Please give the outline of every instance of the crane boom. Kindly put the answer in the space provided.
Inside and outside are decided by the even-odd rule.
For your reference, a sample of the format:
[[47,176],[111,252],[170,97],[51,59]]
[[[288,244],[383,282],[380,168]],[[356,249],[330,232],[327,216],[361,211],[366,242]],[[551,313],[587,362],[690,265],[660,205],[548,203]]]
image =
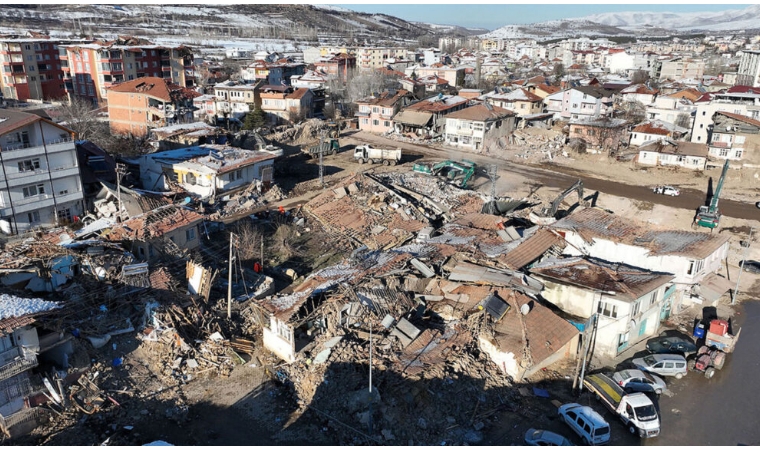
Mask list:
[[725,179],[729,166],[729,160],[726,160],[723,168],[722,173],[717,185],[713,196],[710,203],[710,212],[715,212],[718,208],[718,204],[720,196]]
[[708,207],[704,205],[699,207],[695,221],[696,225],[712,229],[716,228],[719,226],[721,215],[718,209],[718,205],[721,193],[729,166],[729,160],[726,160],[723,168],[722,173]]

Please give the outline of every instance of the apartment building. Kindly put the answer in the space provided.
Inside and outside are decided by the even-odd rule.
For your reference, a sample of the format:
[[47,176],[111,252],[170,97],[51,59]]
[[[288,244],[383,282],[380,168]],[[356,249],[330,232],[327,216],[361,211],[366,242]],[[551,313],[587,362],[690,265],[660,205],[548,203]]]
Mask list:
[[145,77],[156,77],[166,79],[177,85],[184,87],[194,87],[194,64],[192,51],[186,46],[167,47],[150,44],[145,41],[130,38],[107,42],[59,46],[60,56],[66,93],[70,96],[75,96],[87,99],[96,105],[106,100],[108,88],[122,82]]
[[259,87],[265,84],[265,80],[258,80],[253,84],[245,84],[240,82],[228,81],[214,85],[215,106],[215,110],[218,115],[238,119],[242,119],[246,114],[252,110],[251,105],[261,106],[261,99],[259,95]]
[[261,97],[261,108],[267,115],[268,120],[275,125],[291,123],[296,123],[302,120],[313,116],[314,93],[309,89],[304,88],[294,89],[291,87],[266,85],[261,88],[260,99]]
[[0,66],[2,70],[0,77],[0,91],[3,97],[20,101],[35,100],[51,100],[63,98],[66,94],[61,63],[59,56],[59,41],[46,38],[16,38],[0,38]]
[[[742,50],[735,84],[751,86],[756,87],[760,87],[760,50]],[[725,78],[723,82],[728,82]]]
[[358,111],[355,114],[359,121],[359,126],[360,130],[376,133],[385,133],[393,130],[393,117],[402,109],[412,103],[410,91],[402,90],[387,90],[367,98],[356,101]]
[[658,73],[659,71],[658,79],[663,80],[667,79],[674,80],[678,80],[687,78],[700,79],[704,76],[705,61],[700,59],[687,59],[678,57],[668,60],[662,61]]
[[178,123],[187,123],[193,121],[193,98],[202,95],[192,90],[172,83],[169,79],[157,77],[143,77],[115,85],[106,89],[110,127],[112,134],[142,136],[147,135],[150,129]]
[[9,110],[0,110],[0,162],[2,169],[0,176],[0,231],[5,234],[18,234],[37,227],[49,227],[73,221],[75,217],[81,217],[84,212],[82,185],[73,131],[33,114]]
[[710,101],[700,101],[696,102],[696,109],[691,136],[691,142],[700,143],[705,143],[709,142],[709,134],[712,129],[714,113],[723,111],[751,118],[751,119],[760,120],[760,88],[754,88],[747,86],[735,86],[730,88],[724,93],[714,93]]
[[361,69],[373,69],[382,68],[386,65],[385,61],[392,58],[395,59],[406,59],[407,53],[407,49],[403,47],[359,47],[354,49],[353,49],[356,59],[356,66]]

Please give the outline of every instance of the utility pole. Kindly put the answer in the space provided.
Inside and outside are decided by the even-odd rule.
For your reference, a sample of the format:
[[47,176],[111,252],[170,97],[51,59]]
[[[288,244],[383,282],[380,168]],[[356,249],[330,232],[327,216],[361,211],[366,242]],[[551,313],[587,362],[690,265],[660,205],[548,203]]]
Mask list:
[[370,436],[373,432],[372,417],[372,406],[373,402],[372,387],[372,323],[370,320],[370,328],[369,351],[369,421],[368,419],[369,432]]
[[260,263],[262,271],[263,271],[264,265],[263,267],[264,257],[264,237],[262,233],[261,238],[260,257]]
[[747,244],[744,248],[742,259],[740,266],[740,270],[737,276],[737,280],[735,289],[732,296],[731,303],[733,305],[735,304],[739,289],[739,284],[741,276],[746,259],[748,251],[751,245],[753,230],[755,229],[751,226],[748,239]]
[[322,134],[322,136],[319,147],[319,178],[320,184],[324,189],[324,166],[323,161],[324,145],[327,133],[325,130]]
[[235,242],[236,235],[234,233],[230,233],[229,256],[229,260],[228,283],[227,306],[228,319],[231,319],[231,309],[232,287],[232,280],[233,258],[233,246],[236,245]]
[[496,206],[496,191],[495,182],[498,175],[498,166],[495,164],[490,164],[488,167],[488,175],[491,180],[491,201],[489,205],[489,214],[495,214]]
[[120,183],[122,178],[126,173],[126,166],[121,163],[117,163],[115,169],[117,176],[117,197],[118,209],[117,218],[122,219],[122,205]]

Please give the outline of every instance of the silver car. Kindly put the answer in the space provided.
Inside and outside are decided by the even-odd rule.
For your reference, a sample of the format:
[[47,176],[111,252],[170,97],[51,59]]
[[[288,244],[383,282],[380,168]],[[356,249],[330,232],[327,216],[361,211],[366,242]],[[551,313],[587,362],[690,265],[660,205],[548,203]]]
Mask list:
[[673,376],[678,379],[687,374],[687,364],[686,360],[683,356],[674,354],[653,354],[640,358],[633,359],[632,362],[638,369],[648,372],[664,376]]
[[566,438],[556,433],[551,432],[551,431],[535,429],[531,428],[526,432],[524,440],[526,445],[535,446],[572,446],[574,445]]
[[637,369],[627,369],[615,373],[612,378],[619,385],[627,392],[653,392],[660,396],[667,389],[667,385],[663,380],[655,375],[647,373]]

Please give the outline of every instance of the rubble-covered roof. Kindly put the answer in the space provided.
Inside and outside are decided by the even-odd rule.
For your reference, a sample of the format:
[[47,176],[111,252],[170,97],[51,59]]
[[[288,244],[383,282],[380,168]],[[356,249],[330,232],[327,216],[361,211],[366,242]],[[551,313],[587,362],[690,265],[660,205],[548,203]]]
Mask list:
[[564,284],[568,284],[601,292],[610,297],[622,300],[633,301],[649,293],[672,280],[674,275],[653,272],[618,263],[610,263],[590,258],[587,259],[577,257],[573,258],[553,259],[544,261],[531,268],[531,274]]
[[[178,85],[174,84],[171,80],[158,77],[142,77],[137,79],[122,82],[106,89],[109,91],[124,93],[142,94],[157,98],[167,102],[172,101],[173,94],[178,92],[183,96],[188,96],[187,90]],[[202,95],[196,92],[197,95],[190,95],[189,98]]]
[[60,307],[60,303],[43,300],[39,298],[28,298],[5,294],[0,294],[0,336],[33,322],[33,317]]
[[397,90],[386,90],[374,96],[369,97],[356,101],[357,104],[361,104],[383,106],[392,106],[394,105],[405,96],[409,95],[409,91],[402,89]]
[[103,232],[102,237],[110,241],[137,240],[141,240],[145,241],[162,236],[167,233],[177,229],[195,224],[203,220],[203,216],[195,211],[176,205],[167,205],[132,218]]
[[601,118],[581,118],[568,121],[570,125],[586,126],[595,127],[612,128],[616,128],[624,126],[628,122],[624,119],[618,119],[606,117]]
[[653,95],[659,92],[657,89],[651,89],[643,84],[638,84],[634,85],[631,85],[620,91],[621,94],[646,94]]
[[542,102],[542,98],[523,88],[522,88],[503,94],[488,95],[492,98],[498,100],[511,101]]
[[[182,168],[182,167],[202,173],[210,173],[222,174],[263,161],[270,160],[274,160],[276,156],[273,152],[250,150],[214,144],[206,144],[201,147],[210,152],[204,156],[200,156],[180,162],[168,161],[167,163],[176,168]],[[163,162],[161,157],[157,155],[156,161]]]
[[150,131],[159,139],[166,139],[177,135],[181,135],[199,131],[215,132],[217,128],[207,124],[204,122],[194,122],[192,123],[178,124],[162,127],[154,128]]
[[653,134],[666,136],[673,132],[682,133],[689,131],[685,128],[676,126],[674,124],[658,120],[650,120],[642,123],[633,128],[632,132],[635,132],[647,134]]
[[438,95],[413,104],[406,108],[405,111],[413,111],[436,112],[446,111],[466,103],[467,99],[459,96],[445,95]]
[[587,242],[593,242],[593,239],[604,239],[628,245],[642,247],[649,249],[651,255],[676,255],[703,259],[710,255],[730,240],[727,235],[710,234],[698,232],[675,230],[657,230],[646,224],[635,220],[621,217],[596,208],[587,208],[576,212],[560,220],[550,227],[556,230],[571,230],[576,232]]
[[751,118],[740,114],[732,113],[724,111],[717,111],[715,114],[723,115],[732,119],[760,128],[760,121]]
[[696,143],[681,141],[672,141],[668,139],[661,139],[653,142],[645,143],[639,147],[639,151],[646,151],[667,154],[691,156],[706,158],[709,152],[707,144]]

